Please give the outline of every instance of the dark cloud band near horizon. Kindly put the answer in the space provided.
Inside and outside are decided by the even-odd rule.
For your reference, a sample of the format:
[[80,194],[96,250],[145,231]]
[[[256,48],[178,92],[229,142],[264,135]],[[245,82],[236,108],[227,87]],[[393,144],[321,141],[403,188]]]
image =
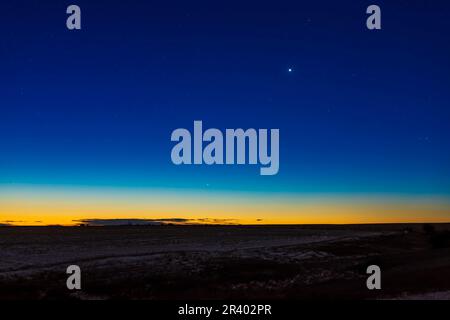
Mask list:
[[112,226],[135,225],[156,225],[179,224],[224,224],[235,225],[239,224],[237,219],[197,218],[199,219],[177,218],[172,218],[150,219],[124,219],[120,218],[110,219],[102,219],[91,218],[87,219],[72,220],[74,222],[91,226]]

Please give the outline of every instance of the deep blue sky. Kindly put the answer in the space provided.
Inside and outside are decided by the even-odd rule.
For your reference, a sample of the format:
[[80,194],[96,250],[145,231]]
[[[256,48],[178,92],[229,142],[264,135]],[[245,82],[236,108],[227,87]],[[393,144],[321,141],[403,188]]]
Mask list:
[[[450,40],[450,3],[446,1],[311,1],[232,2],[206,1],[7,1],[1,3],[0,30],[0,183],[152,187],[180,187],[275,192],[368,192],[450,194]],[[281,140],[280,171],[277,176],[261,177],[258,166],[175,166],[170,162],[171,132],[180,127],[191,129],[194,120],[203,120],[205,127],[228,128],[279,128]],[[365,28],[366,8],[374,2],[382,8],[382,30],[370,31]],[[73,2],[82,9],[82,31],[66,30],[66,7]]]

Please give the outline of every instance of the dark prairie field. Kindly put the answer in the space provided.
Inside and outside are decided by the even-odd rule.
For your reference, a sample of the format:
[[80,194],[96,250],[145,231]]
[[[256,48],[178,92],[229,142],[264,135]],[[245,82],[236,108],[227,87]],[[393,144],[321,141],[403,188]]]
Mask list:
[[[450,224],[437,224],[431,232],[419,224],[396,224],[392,225],[366,225],[264,226],[141,226],[107,227],[0,227],[0,299],[234,299],[360,299],[409,298],[450,299],[450,247],[448,235],[442,231],[450,228]],[[66,287],[66,267],[72,264],[80,265],[82,272],[82,291],[69,291]],[[371,264],[380,265],[382,272],[382,290],[370,291],[366,289],[366,267]]]

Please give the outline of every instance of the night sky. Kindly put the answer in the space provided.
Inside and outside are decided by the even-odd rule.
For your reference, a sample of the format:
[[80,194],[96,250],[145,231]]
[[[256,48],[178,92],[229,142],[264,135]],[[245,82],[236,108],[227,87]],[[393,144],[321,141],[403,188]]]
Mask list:
[[[135,218],[204,217],[231,218],[248,223],[264,222],[285,223],[319,222],[450,221],[450,18],[450,3],[446,1],[244,1],[72,1],[7,1],[1,3],[0,37],[0,223],[25,224],[69,223],[74,219],[131,217]],[[280,172],[274,176],[259,176],[259,165],[233,166],[174,166],[171,161],[171,132],[177,128],[193,129],[193,120],[202,120],[204,128],[280,128]],[[82,14],[82,30],[71,31],[66,28],[66,7],[71,4],[80,5]],[[366,29],[366,7],[375,3],[382,9],[382,30]]]

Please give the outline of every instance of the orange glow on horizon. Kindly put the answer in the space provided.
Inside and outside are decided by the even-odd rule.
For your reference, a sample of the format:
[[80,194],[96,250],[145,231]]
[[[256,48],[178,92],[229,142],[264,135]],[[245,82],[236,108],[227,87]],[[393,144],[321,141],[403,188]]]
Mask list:
[[[343,195],[336,196],[328,195],[254,195],[242,194],[168,191],[152,190],[141,192],[81,189],[75,190],[21,188],[5,190],[0,194],[0,224],[23,225],[75,225],[86,219],[167,219],[176,218],[191,219],[188,223],[219,223],[225,219],[226,223],[247,224],[344,224],[377,223],[450,222],[450,200],[440,197],[392,197],[380,196],[376,197]],[[199,219],[209,219],[200,222]]]

